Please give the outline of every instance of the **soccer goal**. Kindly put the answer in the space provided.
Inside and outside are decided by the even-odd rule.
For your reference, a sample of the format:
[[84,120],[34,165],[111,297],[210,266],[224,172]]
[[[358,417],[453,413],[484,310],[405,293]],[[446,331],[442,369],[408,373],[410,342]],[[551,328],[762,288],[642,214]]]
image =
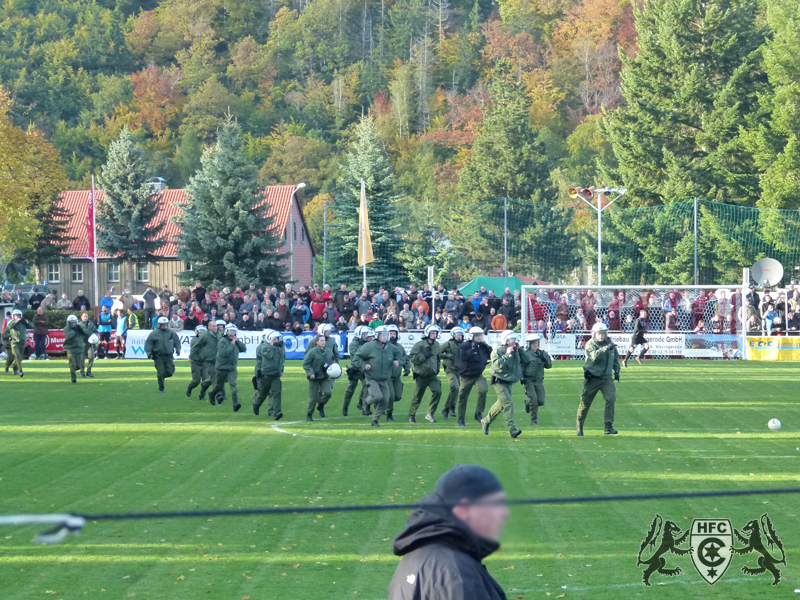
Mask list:
[[[607,324],[610,336],[623,355],[631,345],[635,322],[642,317],[646,326],[645,338],[650,346],[646,358],[675,359],[743,359],[746,333],[742,323],[746,315],[742,307],[747,291],[743,284],[724,286],[548,286],[526,285],[522,287],[521,332],[541,333],[545,340],[543,346],[555,359],[583,359],[585,343],[590,339],[592,326],[598,322]],[[634,349],[633,358],[638,357],[643,349],[639,346]]]

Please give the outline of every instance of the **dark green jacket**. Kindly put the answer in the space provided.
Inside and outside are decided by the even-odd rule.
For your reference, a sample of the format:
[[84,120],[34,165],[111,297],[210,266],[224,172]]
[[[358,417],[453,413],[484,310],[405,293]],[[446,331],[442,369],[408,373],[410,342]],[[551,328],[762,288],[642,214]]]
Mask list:
[[[381,346],[379,342],[375,341],[364,344],[361,346],[353,359],[353,364],[363,371],[366,378],[378,381],[385,381],[391,378],[394,367],[393,362],[396,358],[396,352],[393,346],[387,342],[386,346]],[[369,364],[371,369],[367,370],[364,367]]]
[[87,333],[87,337],[94,333],[97,333],[98,329],[94,321],[90,319],[84,324],[83,321],[79,321],[79,324],[83,326]]
[[215,363],[216,359],[218,340],[216,334],[210,331],[206,331],[193,339],[189,357],[193,362],[204,363]]
[[175,352],[180,351],[181,345],[180,341],[176,333],[171,330],[161,330],[160,328],[154,330],[149,334],[145,344],[145,350],[146,354],[149,358],[156,354],[165,357],[172,357]]
[[585,346],[586,355],[585,360],[584,370],[594,377],[611,379],[614,373],[620,371],[619,354],[615,344],[607,337],[604,343],[599,343],[593,338]]
[[423,378],[430,377],[437,375],[440,369],[440,357],[441,345],[436,341],[430,342],[429,338],[424,338],[415,344],[410,353],[410,359],[416,375]]
[[324,350],[315,345],[307,350],[304,357],[303,367],[308,376],[315,375],[315,379],[319,380],[327,378],[327,366],[333,362],[333,353],[326,347]]
[[85,348],[85,343],[90,334],[80,322],[73,327],[68,324],[64,329],[65,340],[63,348],[66,351],[77,353],[83,352]]
[[284,371],[285,351],[283,347],[274,345],[267,341],[263,341],[256,349],[256,376],[267,377],[272,377],[281,375]]
[[10,338],[12,345],[24,345],[27,341],[28,337],[27,330],[27,321],[21,319],[17,321],[9,321],[5,333]]
[[337,341],[333,336],[334,335],[330,335],[326,339],[326,349],[331,350],[333,357],[334,362],[339,363],[340,358]]
[[520,381],[522,374],[519,350],[509,354],[506,345],[496,346],[492,352],[490,373],[496,378],[506,383],[514,383]]
[[399,343],[399,340],[390,341],[395,353],[395,360],[399,361],[400,365],[396,367],[393,365],[392,374],[392,379],[399,379],[404,371],[407,376],[411,369],[411,363],[409,357],[402,344]]
[[353,337],[349,344],[349,348],[348,348],[350,355],[351,359],[356,353],[360,347],[364,343],[360,337]]
[[239,354],[247,349],[244,343],[237,339],[235,343],[231,342],[230,338],[226,335],[218,340],[217,346],[215,368],[218,371],[232,371],[237,369]]
[[544,369],[550,369],[552,366],[552,361],[550,356],[545,350],[540,349],[535,352],[529,349],[519,349],[523,378],[538,381],[543,380],[544,376]]
[[446,372],[457,373],[458,371],[456,364],[459,354],[460,347],[463,342],[463,340],[459,342],[452,338],[450,340],[441,346],[441,357],[442,363]]

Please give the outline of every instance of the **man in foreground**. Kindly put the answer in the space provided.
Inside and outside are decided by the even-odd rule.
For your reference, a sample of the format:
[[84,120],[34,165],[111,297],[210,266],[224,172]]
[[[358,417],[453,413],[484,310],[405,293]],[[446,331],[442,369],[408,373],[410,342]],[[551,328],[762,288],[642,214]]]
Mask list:
[[620,377],[620,366],[619,355],[616,345],[609,339],[607,333],[608,329],[603,323],[596,323],[592,328],[592,338],[586,345],[585,349],[586,353],[584,369],[584,383],[577,415],[577,436],[584,436],[583,426],[590,407],[597,393],[601,392],[605,401],[604,421],[605,425],[604,434],[611,435],[619,433],[613,426],[616,392],[614,380],[619,381]]
[[393,540],[393,552],[403,557],[389,585],[388,600],[459,600],[463,599],[502,600],[507,598],[502,588],[491,576],[481,561],[500,548],[498,540],[509,514],[502,485],[491,471],[475,465],[457,465],[438,479],[433,492],[423,497],[407,520],[405,529]]
[[488,436],[490,424],[502,413],[511,437],[515,439],[523,432],[516,427],[514,420],[514,407],[512,397],[513,385],[520,381],[522,374],[519,353],[518,335],[509,329],[500,334],[499,343],[491,353],[491,382],[497,394],[497,401],[491,408],[488,414],[481,422],[484,434]]
[[255,376],[256,390],[253,400],[253,410],[255,415],[259,415],[261,406],[268,396],[268,415],[273,417],[277,421],[283,417],[282,408],[282,378],[284,373],[285,353],[282,340],[282,336],[278,331],[270,330],[266,334],[262,342],[256,349],[256,359]]
[[175,371],[173,356],[179,354],[181,349],[181,343],[176,333],[168,328],[168,319],[162,316],[158,318],[157,327],[148,336],[145,343],[145,351],[148,358],[154,361],[157,374],[159,392],[164,394],[164,380],[173,376]]

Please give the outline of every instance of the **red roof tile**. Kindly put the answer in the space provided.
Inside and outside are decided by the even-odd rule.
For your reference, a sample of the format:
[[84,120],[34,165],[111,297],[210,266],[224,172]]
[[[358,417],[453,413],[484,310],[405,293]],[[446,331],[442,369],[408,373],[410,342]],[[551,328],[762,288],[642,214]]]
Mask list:
[[[73,238],[70,242],[66,255],[75,258],[88,258],[88,240],[86,226],[86,219],[90,190],[64,191],[61,195],[65,209],[70,216],[69,236]],[[185,189],[167,189],[161,193],[157,221],[165,223],[162,233],[165,243],[155,254],[160,257],[177,257],[177,249],[175,241],[181,234],[180,228],[174,223],[173,217],[181,214],[180,205],[185,203]],[[268,207],[267,215],[274,216],[274,228],[281,229],[286,226],[291,205],[291,200],[296,187],[291,184],[265,187],[266,202]],[[101,190],[96,190],[95,200],[99,205],[105,196]],[[98,250],[98,258],[107,258],[110,256]]]

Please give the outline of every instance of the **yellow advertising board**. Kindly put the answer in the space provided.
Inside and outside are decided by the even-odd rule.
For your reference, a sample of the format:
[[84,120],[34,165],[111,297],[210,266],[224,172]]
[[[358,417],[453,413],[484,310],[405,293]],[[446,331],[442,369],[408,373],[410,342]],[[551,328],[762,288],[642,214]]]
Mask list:
[[747,337],[748,355],[748,360],[769,361],[800,361],[800,337]]

